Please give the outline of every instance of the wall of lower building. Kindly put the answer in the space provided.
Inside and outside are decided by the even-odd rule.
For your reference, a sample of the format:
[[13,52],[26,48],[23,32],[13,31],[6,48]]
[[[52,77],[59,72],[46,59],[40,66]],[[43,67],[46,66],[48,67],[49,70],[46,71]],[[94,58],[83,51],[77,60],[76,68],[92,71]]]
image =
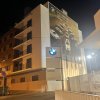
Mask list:
[[[17,74],[7,77],[7,86],[8,86],[10,90],[21,90],[36,91],[45,91],[47,86],[46,80],[45,76],[46,78],[45,71],[46,70],[40,70],[42,71],[31,72],[20,74],[17,73]],[[38,79],[33,81],[32,80],[32,76],[38,76]],[[21,82],[21,78],[25,78],[25,82]],[[12,83],[12,81],[14,78],[15,82]]]

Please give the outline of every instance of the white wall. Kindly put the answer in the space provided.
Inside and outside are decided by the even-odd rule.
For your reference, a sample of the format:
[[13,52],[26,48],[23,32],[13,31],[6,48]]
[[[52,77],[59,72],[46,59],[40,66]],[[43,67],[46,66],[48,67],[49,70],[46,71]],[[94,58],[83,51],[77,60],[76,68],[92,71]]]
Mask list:
[[50,31],[49,18],[49,9],[42,5],[41,6],[41,56],[42,64],[42,68],[46,68],[46,47],[50,47],[50,33],[49,29]]

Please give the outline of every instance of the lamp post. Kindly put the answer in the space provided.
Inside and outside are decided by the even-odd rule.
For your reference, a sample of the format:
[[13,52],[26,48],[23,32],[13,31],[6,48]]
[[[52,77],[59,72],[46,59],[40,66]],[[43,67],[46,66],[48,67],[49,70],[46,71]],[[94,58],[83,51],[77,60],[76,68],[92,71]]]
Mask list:
[[92,56],[91,55],[87,55],[88,63],[89,68],[90,72],[91,73],[92,73],[92,69],[91,62]]
[[[92,66],[96,66],[96,58],[95,58],[96,56],[94,52],[92,52],[91,54],[87,55],[87,58],[89,62],[88,64],[89,64],[89,67],[90,67],[90,71],[92,75],[92,73],[94,72],[94,70]],[[94,61],[93,61],[94,58]],[[93,63],[94,62],[94,63]]]

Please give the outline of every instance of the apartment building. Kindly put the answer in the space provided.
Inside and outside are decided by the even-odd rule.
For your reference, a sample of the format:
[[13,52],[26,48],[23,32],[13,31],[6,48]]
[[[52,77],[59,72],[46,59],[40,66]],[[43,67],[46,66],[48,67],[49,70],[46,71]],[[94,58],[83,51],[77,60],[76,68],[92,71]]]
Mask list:
[[[41,4],[34,9],[30,12],[18,23],[14,26],[18,31],[14,38],[15,40],[15,46],[13,47],[13,51],[14,53],[12,61],[13,66],[11,72],[7,77],[7,84],[11,90],[22,90],[37,91],[58,90],[62,89],[62,85],[64,85],[64,89],[67,89],[67,83],[68,77],[75,76],[83,74],[87,73],[86,72],[85,66],[83,62],[83,55],[78,47],[78,45],[82,40],[82,34],[78,27],[78,24],[72,19],[68,16],[66,11],[62,10],[60,10],[50,3],[48,2],[44,5]],[[55,52],[55,53],[54,57],[52,51]]]
[[[15,40],[14,37],[16,35],[17,29],[13,28],[11,29],[0,38],[0,72],[1,73],[3,69],[6,70],[6,74],[8,75],[11,74],[13,69],[12,70],[13,66],[13,61],[12,63],[13,57],[13,49]],[[2,75],[0,74],[0,78],[2,79]],[[0,86],[2,86],[2,82],[0,81],[1,85],[0,83]]]

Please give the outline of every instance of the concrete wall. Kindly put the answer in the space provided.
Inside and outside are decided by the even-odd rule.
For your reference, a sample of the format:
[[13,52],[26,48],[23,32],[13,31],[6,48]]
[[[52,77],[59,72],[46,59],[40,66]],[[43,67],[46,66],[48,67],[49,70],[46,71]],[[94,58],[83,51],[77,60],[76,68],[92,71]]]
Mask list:
[[[9,86],[9,89],[12,90],[20,90],[35,91],[45,91],[47,87],[46,79],[45,70],[43,71],[39,71],[33,72],[35,71],[26,73],[20,74],[22,73],[15,75],[17,74],[10,76],[12,77],[7,77],[7,86]],[[36,76],[34,75],[38,75],[39,79],[36,81],[32,81],[32,76]],[[20,79],[23,77],[25,77],[25,82],[20,82]],[[14,78],[16,82],[15,83],[11,83],[12,78],[13,80]]]
[[43,92],[41,91],[46,91],[46,84],[45,86],[46,82],[47,81],[37,81],[33,82],[28,82],[22,83],[18,83],[11,85],[10,90],[21,90],[34,91],[38,91]]
[[42,64],[41,59],[41,20],[40,16],[42,15],[40,13],[41,9],[40,11],[41,7],[39,4],[39,6],[35,8],[32,12],[32,65],[34,69],[42,68],[41,67],[41,62]]
[[42,5],[41,6],[41,59],[42,65],[41,66],[42,68],[46,68],[46,47],[50,47],[50,29],[49,16],[49,9]]

